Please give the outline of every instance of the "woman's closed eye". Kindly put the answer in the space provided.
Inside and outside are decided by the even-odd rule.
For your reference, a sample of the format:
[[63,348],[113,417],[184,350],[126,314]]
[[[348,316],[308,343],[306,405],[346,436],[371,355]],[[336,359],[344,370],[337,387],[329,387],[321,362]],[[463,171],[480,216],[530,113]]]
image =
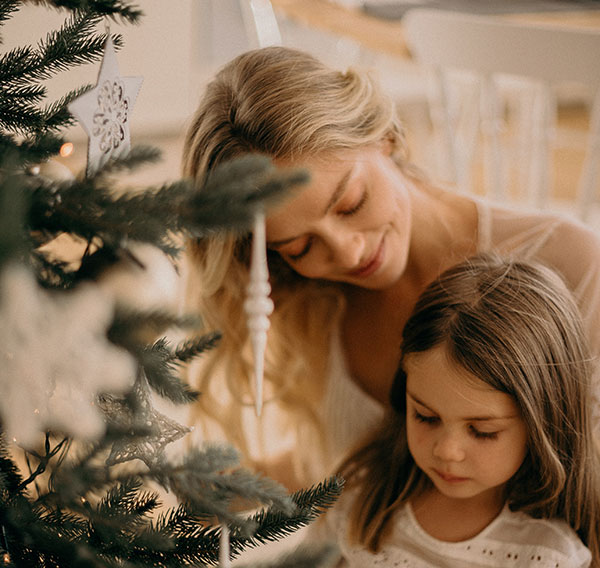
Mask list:
[[279,251],[286,257],[292,261],[297,261],[304,257],[309,251],[312,245],[312,237],[309,237],[302,248],[299,252],[293,252]]
[[367,191],[364,191],[361,196],[359,200],[355,203],[347,207],[342,208],[339,212],[340,215],[345,216],[350,216],[357,213],[364,206],[368,199],[368,195]]

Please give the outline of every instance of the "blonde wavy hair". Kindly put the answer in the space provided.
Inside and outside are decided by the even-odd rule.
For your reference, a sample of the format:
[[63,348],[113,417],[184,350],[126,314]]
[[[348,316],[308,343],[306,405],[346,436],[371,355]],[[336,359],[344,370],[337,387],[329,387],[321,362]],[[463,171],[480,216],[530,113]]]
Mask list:
[[[182,174],[202,182],[218,164],[245,154],[256,153],[298,164],[304,157],[325,156],[330,152],[363,147],[385,140],[390,143],[394,160],[409,173],[413,171],[408,161],[404,133],[390,99],[383,94],[369,76],[350,69],[345,72],[331,69],[303,51],[280,47],[269,47],[244,53],[225,66],[208,85],[186,136]],[[249,379],[252,375],[245,318],[242,307],[248,275],[248,236],[217,235],[188,242],[189,273],[188,306],[200,313],[209,329],[217,329],[224,333],[220,345],[206,356],[191,381],[201,392],[198,416],[212,416],[221,423],[232,441],[243,450],[248,448],[239,406],[250,400]],[[274,400],[285,409],[290,425],[320,424],[316,406],[325,383],[330,335],[337,324],[344,305],[342,294],[335,285],[301,278],[289,268],[277,253],[270,253],[268,258],[275,310],[271,319],[265,368],[265,384]],[[219,391],[225,383],[229,396]]]

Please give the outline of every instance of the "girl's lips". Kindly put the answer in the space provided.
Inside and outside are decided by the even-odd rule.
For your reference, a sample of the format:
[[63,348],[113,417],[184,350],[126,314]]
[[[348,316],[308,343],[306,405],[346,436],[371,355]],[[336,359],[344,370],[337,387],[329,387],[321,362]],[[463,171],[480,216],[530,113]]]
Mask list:
[[438,470],[434,470],[437,475],[443,480],[448,483],[458,483],[463,482],[468,480],[468,478],[455,476],[450,474],[445,473]]
[[384,256],[384,240],[382,239],[376,251],[371,258],[360,267],[356,270],[349,272],[350,276],[360,278],[365,278],[369,276],[375,272],[379,269],[383,262]]

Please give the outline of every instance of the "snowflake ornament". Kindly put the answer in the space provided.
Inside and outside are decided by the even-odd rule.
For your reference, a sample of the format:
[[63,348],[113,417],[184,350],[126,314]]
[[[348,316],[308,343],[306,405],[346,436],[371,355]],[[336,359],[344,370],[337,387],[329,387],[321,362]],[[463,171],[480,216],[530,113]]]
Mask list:
[[150,468],[160,464],[163,460],[165,447],[192,430],[187,427],[183,426],[159,412],[153,407],[152,396],[148,382],[142,370],[138,375],[132,393],[134,400],[133,408],[123,400],[110,395],[100,397],[100,404],[109,421],[122,430],[134,432],[141,429],[145,434],[120,438],[114,443],[106,463],[110,466],[135,459],[140,459]]
[[104,433],[105,423],[96,402],[98,394],[104,392],[125,392],[131,388],[135,375],[136,363],[132,356],[108,341],[106,331],[112,320],[113,306],[106,296],[92,284],[83,285],[72,291],[50,292],[39,287],[32,274],[25,267],[13,264],[5,266],[0,275],[0,408],[0,420],[8,439],[26,448],[34,447],[42,440],[41,433],[49,428],[80,439],[95,440]]
[[130,150],[130,135],[129,124],[131,112],[143,80],[143,77],[121,77],[112,40],[109,34],[106,41],[104,55],[101,66],[96,87],[76,99],[69,105],[69,109],[75,117],[79,120],[89,137],[88,152],[87,175],[91,175],[112,157],[118,157]]

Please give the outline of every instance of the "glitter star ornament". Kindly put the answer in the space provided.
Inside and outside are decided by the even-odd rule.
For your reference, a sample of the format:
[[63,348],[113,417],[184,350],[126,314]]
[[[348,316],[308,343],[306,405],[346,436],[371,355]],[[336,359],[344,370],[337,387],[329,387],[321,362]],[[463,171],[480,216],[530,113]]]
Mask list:
[[8,438],[25,447],[35,447],[43,438],[43,432],[47,429],[55,430],[79,439],[95,440],[106,431],[103,416],[96,404],[97,394],[105,392],[123,393],[130,389],[135,379],[136,361],[126,351],[109,342],[105,334],[113,318],[113,303],[93,284],[82,285],[71,291],[52,292],[42,289],[28,269],[18,264],[9,264],[0,271],[0,403],[0,419]]
[[134,399],[134,409],[124,401],[112,396],[101,396],[100,404],[109,421],[120,429],[128,431],[142,430],[143,434],[119,439],[114,443],[109,456],[106,461],[109,466],[137,459],[142,460],[149,468],[161,464],[164,458],[164,450],[167,445],[177,440],[190,431],[190,428],[183,426],[159,412],[153,407],[152,396],[149,385],[144,373],[140,370],[131,394]]
[[96,87],[74,100],[69,106],[71,113],[79,120],[89,137],[88,150],[87,175],[91,175],[100,168],[112,157],[116,158],[128,152],[130,148],[130,134],[129,123],[132,109],[143,81],[143,77],[121,77],[112,40],[109,33],[106,44]]

